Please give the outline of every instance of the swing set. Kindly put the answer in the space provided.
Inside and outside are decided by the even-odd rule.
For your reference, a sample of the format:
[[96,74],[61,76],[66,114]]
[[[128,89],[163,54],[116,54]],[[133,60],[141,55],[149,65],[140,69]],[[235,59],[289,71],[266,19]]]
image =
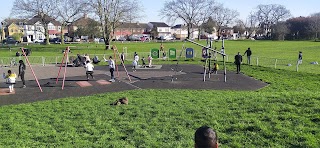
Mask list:
[[[207,41],[207,46],[205,46],[189,39],[186,39],[184,40],[194,44],[204,48],[206,49],[206,52],[207,56],[205,58],[204,74],[203,79],[204,83],[206,80],[206,74],[208,73],[208,78],[210,78],[211,72],[210,74],[211,66],[211,61],[213,57],[212,55],[215,55],[212,53],[216,53],[219,54],[223,56],[224,75],[224,82],[228,81],[227,80],[226,75],[226,63],[225,59],[227,55],[223,52],[217,51],[217,50],[212,48],[212,39],[210,39],[210,45],[208,39]],[[224,49],[224,39],[222,39],[222,49]],[[207,68],[210,71],[208,72],[207,72]],[[208,51],[209,49],[209,53]],[[208,53],[210,54],[207,54]]]

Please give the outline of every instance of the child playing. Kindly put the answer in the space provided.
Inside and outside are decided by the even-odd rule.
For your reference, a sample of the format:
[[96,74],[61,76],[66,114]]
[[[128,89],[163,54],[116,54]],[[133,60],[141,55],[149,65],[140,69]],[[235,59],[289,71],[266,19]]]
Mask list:
[[91,61],[86,61],[86,65],[83,67],[86,68],[86,76],[88,81],[89,79],[89,74],[92,78],[93,79],[94,79],[93,74],[93,70],[94,66],[89,62]]
[[152,60],[153,58],[149,55],[148,54],[148,58],[149,66],[148,64],[149,68],[152,68]]
[[219,65],[216,63],[214,63],[212,72],[213,74],[217,74],[218,68],[219,70]]
[[8,80],[5,81],[7,82],[5,83],[9,84],[9,91],[11,94],[14,90],[14,86],[16,79],[16,74],[14,73],[10,70],[8,70],[8,74],[6,76],[4,72],[3,74],[3,78]]
[[141,60],[142,62],[142,66],[140,67],[146,68],[145,58],[143,56]]

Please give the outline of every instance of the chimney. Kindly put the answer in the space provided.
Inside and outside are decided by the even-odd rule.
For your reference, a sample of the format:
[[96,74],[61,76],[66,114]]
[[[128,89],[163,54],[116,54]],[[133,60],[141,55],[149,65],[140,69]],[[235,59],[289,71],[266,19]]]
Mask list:
[[87,17],[87,12],[86,14],[85,12],[83,17],[86,19]]

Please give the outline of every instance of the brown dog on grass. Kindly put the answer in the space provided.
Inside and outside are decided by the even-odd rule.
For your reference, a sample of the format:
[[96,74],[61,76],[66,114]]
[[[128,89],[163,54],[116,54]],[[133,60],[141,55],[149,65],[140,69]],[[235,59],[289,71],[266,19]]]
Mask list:
[[128,105],[128,98],[126,97],[122,97],[124,98],[121,98],[117,100],[113,103],[109,104],[112,105],[119,105],[123,104]]

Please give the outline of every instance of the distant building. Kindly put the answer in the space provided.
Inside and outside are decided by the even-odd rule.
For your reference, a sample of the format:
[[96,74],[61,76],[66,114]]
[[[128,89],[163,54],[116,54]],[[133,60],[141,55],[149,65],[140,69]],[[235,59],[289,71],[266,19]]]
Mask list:
[[[187,38],[188,34],[188,32],[187,25],[183,24],[179,24],[174,26],[171,28],[171,34],[175,36],[174,37],[177,39],[181,39],[182,40],[186,38]],[[190,38],[192,39],[197,38],[199,34],[198,28],[194,27],[197,25],[195,25],[191,28],[190,33],[191,31]]]
[[[42,40],[46,38],[45,35],[45,30],[43,25],[41,22],[41,18],[38,14],[37,16],[34,16],[33,18],[26,22],[26,25],[24,25],[24,35],[26,38],[28,43],[29,42],[33,42],[36,40]],[[55,38],[61,35],[61,23],[57,21],[49,16],[45,16],[46,19],[48,23],[47,25],[48,29],[49,38]]]
[[150,32],[151,36],[154,38],[156,38],[168,36],[172,36],[171,31],[171,27],[165,23],[163,22],[149,22],[148,25],[148,32]]
[[116,28],[114,32],[114,37],[112,38],[119,39],[120,37],[124,37],[126,38],[131,35],[138,35],[145,34],[149,34],[149,32],[147,32],[148,25],[146,23],[142,23],[136,22],[138,23],[131,23],[121,22]]
[[78,28],[82,27],[86,27],[91,25],[92,23],[99,24],[98,22],[93,19],[88,17],[86,13],[84,16],[71,23],[68,27],[68,36],[72,38],[78,36],[74,33],[76,32]]
[[5,19],[5,20],[1,22],[2,27],[1,38],[4,39],[17,33],[19,33],[23,34],[24,32],[23,27],[25,23],[25,20],[21,19]]

